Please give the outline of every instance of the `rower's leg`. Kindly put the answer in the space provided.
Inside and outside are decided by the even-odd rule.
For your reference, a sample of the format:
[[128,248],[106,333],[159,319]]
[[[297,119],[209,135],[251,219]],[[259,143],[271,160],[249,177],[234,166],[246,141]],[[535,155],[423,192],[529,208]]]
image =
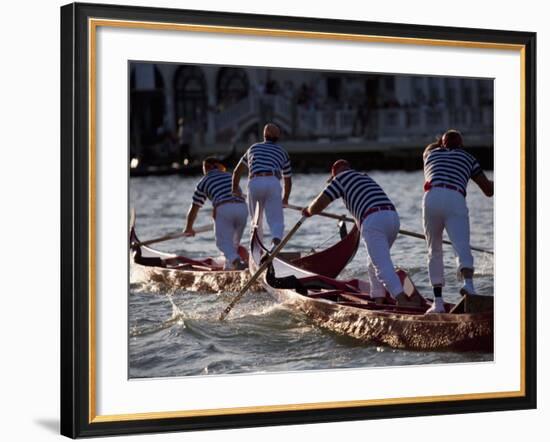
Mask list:
[[239,254],[239,248],[243,232],[246,226],[248,215],[248,210],[246,205],[241,203],[228,204],[232,207],[232,230],[233,234],[232,238],[233,244],[233,249],[237,257],[232,262],[232,268],[236,270],[243,270],[247,268],[246,263],[241,258]]
[[424,194],[423,205],[423,218],[424,230],[428,251],[428,268],[430,280],[433,288],[434,298],[432,305],[425,313],[428,314],[445,313],[445,308],[442,293],[442,289],[445,283],[444,276],[443,249],[443,231],[445,227],[446,213],[446,199],[450,191],[443,189],[433,189]]
[[256,205],[258,201],[258,199],[256,195],[257,191],[255,187],[255,182],[254,180],[250,180],[248,184],[248,193],[247,195],[249,214],[252,220],[253,219],[255,215]]
[[[396,212],[392,211],[384,211],[375,213],[366,218],[362,225],[362,234],[367,246],[368,254],[374,268],[375,277],[370,280],[372,288],[377,280],[394,298],[403,292],[403,287],[401,281],[397,275],[391,258],[390,249],[396,237],[399,230],[399,218]],[[379,295],[375,291],[372,296]]]
[[464,280],[464,285],[460,293],[465,292],[469,294],[475,294],[475,290],[473,284],[473,278],[474,260],[470,246],[470,237],[469,214],[464,198],[460,195],[457,201],[453,201],[452,210],[447,219],[446,224],[446,229],[455,250],[457,257],[457,268],[460,275]]
[[268,187],[268,191],[266,195],[265,206],[266,219],[269,226],[273,241],[276,245],[283,238],[284,232],[284,219],[282,201],[282,189],[279,180],[275,177],[266,177],[266,184]]
[[254,226],[253,224],[257,205],[259,204],[260,215],[258,221],[258,229],[261,236],[263,235],[263,198],[262,191],[261,182],[259,178],[254,178],[249,180],[248,187],[248,205],[251,222],[250,228],[251,232]]
[[367,268],[370,286],[370,296],[376,300],[380,299],[384,299],[385,295],[385,289],[383,285],[378,278],[376,274],[376,269],[369,254],[367,257]]
[[424,194],[423,207],[423,218],[424,230],[428,251],[428,267],[429,275],[432,286],[436,286],[443,287],[445,283],[444,276],[443,249],[442,238],[445,225],[445,219],[441,206],[445,204],[441,200],[438,189],[434,189]]
[[226,204],[219,207],[216,214],[215,227],[216,245],[223,254],[225,258],[225,263],[224,268],[227,270],[231,269],[235,260],[240,258],[239,256],[233,242],[233,228],[232,215],[231,211],[233,204]]
[[234,204],[230,204],[234,206],[234,208],[233,231],[233,245],[238,254],[238,248],[240,244],[244,230],[246,226],[248,214],[247,210],[246,205],[238,203]]

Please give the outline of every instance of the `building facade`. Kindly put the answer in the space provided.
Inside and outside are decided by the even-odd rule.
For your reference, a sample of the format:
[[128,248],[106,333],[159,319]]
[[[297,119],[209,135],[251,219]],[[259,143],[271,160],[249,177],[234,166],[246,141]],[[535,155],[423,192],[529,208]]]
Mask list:
[[351,139],[379,140],[385,142],[432,138],[451,126],[466,133],[492,137],[493,123],[493,80],[401,75],[380,75],[351,73],[232,67],[228,66],[132,63],[130,71],[130,121],[131,151],[133,156],[143,156],[151,149],[160,157],[174,155],[174,148],[184,155],[202,150],[215,151],[218,147],[257,140],[265,121],[273,121],[281,127],[286,140],[308,140],[323,139],[329,141]]

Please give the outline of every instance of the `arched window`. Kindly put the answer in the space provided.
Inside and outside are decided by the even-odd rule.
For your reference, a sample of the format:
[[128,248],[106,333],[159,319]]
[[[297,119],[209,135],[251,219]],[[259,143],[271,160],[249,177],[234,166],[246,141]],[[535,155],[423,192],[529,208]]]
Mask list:
[[205,127],[207,122],[207,91],[206,80],[201,68],[194,66],[181,66],[176,72],[174,79],[175,105],[175,117],[177,123],[182,118],[188,124],[199,127]]
[[218,72],[217,81],[217,104],[223,107],[227,107],[239,101],[248,96],[249,92],[249,81],[248,76],[245,70],[240,68],[223,68]]

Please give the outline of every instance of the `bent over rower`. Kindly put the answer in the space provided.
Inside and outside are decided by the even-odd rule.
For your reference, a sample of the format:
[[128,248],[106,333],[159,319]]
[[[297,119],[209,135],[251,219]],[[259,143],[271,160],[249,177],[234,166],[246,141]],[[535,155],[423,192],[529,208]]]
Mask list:
[[455,130],[448,130],[438,142],[431,144],[425,149],[423,157],[425,178],[423,204],[423,221],[428,250],[428,268],[430,280],[433,288],[435,301],[427,313],[441,313],[445,312],[441,289],[445,284],[442,242],[443,230],[446,230],[457,256],[458,271],[465,282],[459,292],[463,295],[476,293],[473,283],[474,262],[470,247],[469,211],[466,202],[466,188],[470,178],[477,184],[486,196],[491,197],[494,191],[493,181],[488,179],[482,170],[476,158],[464,150],[462,134]]
[[[283,205],[287,205],[292,186],[291,173],[291,165],[288,153],[277,142],[280,136],[280,129],[274,124],[270,123],[265,125],[263,132],[264,142],[253,144],[245,153],[234,170],[232,180],[233,192],[236,196],[241,196],[239,185],[241,175],[247,167],[249,171],[248,190],[248,198],[249,210],[252,218],[257,204],[260,204],[261,211],[265,213],[266,219],[269,226],[273,244],[277,245],[283,236],[284,224]],[[283,191],[281,188],[280,180],[282,176],[284,183]]]
[[395,271],[390,253],[390,249],[399,233],[400,221],[394,205],[379,185],[368,175],[352,169],[349,163],[345,160],[338,160],[332,165],[330,182],[311,204],[303,210],[303,216],[310,216],[321,212],[335,199],[342,197],[347,208],[355,219],[367,248],[368,254],[368,263],[367,267],[370,285],[370,295],[379,305],[386,302],[386,289],[398,304],[409,304],[409,299],[405,294],[400,280]]
[[233,269],[238,270],[246,268],[245,264],[241,261],[238,250],[247,219],[248,214],[246,205],[243,196],[233,196],[231,186],[231,174],[225,171],[225,167],[217,158],[209,157],[203,161],[203,177],[196,186],[191,207],[188,212],[186,226],[184,232],[187,236],[194,236],[193,225],[199,210],[204,204],[207,198],[212,202],[214,209],[213,215],[215,223],[215,229],[216,245],[225,257],[224,269],[229,270]]

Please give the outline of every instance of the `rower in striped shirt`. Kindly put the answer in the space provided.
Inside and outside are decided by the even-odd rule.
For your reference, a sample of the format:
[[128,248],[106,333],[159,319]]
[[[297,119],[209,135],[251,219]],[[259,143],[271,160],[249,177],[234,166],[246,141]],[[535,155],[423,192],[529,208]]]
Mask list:
[[[270,123],[265,125],[263,133],[264,142],[253,144],[245,153],[239,162],[233,173],[233,194],[241,195],[239,187],[240,178],[245,169],[249,170],[248,191],[248,201],[251,217],[253,217],[257,202],[259,203],[262,211],[265,212],[267,222],[271,233],[273,244],[277,245],[283,236],[284,224],[283,205],[287,205],[292,186],[290,157],[287,152],[277,142],[280,136],[280,129],[274,124]],[[284,185],[282,190],[279,182],[282,176]]]
[[238,251],[243,232],[247,222],[247,208],[243,197],[233,195],[231,188],[231,174],[225,171],[225,167],[217,158],[210,157],[203,160],[203,177],[196,186],[191,206],[188,212],[186,226],[184,232],[187,236],[194,236],[193,225],[199,210],[208,199],[212,202],[214,209],[213,215],[215,223],[216,246],[225,255],[225,270],[235,269],[239,270],[247,267],[241,260]]
[[475,157],[464,150],[462,134],[455,130],[449,130],[435,143],[430,144],[424,151],[424,172],[425,178],[423,204],[423,221],[428,250],[428,269],[435,300],[427,313],[441,313],[445,311],[441,288],[445,285],[442,242],[443,230],[446,230],[456,252],[459,273],[465,281],[460,293],[464,295],[476,293],[473,284],[474,263],[470,247],[469,211],[466,202],[466,191],[468,182],[471,178],[489,198],[493,193],[493,181],[486,177]]
[[361,230],[362,236],[368,250],[368,262],[367,266],[370,285],[370,295],[377,303],[382,304],[387,302],[386,290],[398,305],[407,305],[415,302],[404,293],[402,284],[395,271],[390,252],[391,247],[397,236],[400,226],[400,220],[394,205],[380,186],[370,177],[366,174],[353,170],[348,162],[344,160],[338,160],[332,166],[330,183],[303,212],[303,216],[310,216],[321,212],[333,201],[339,197],[343,198],[346,207],[352,214]]

